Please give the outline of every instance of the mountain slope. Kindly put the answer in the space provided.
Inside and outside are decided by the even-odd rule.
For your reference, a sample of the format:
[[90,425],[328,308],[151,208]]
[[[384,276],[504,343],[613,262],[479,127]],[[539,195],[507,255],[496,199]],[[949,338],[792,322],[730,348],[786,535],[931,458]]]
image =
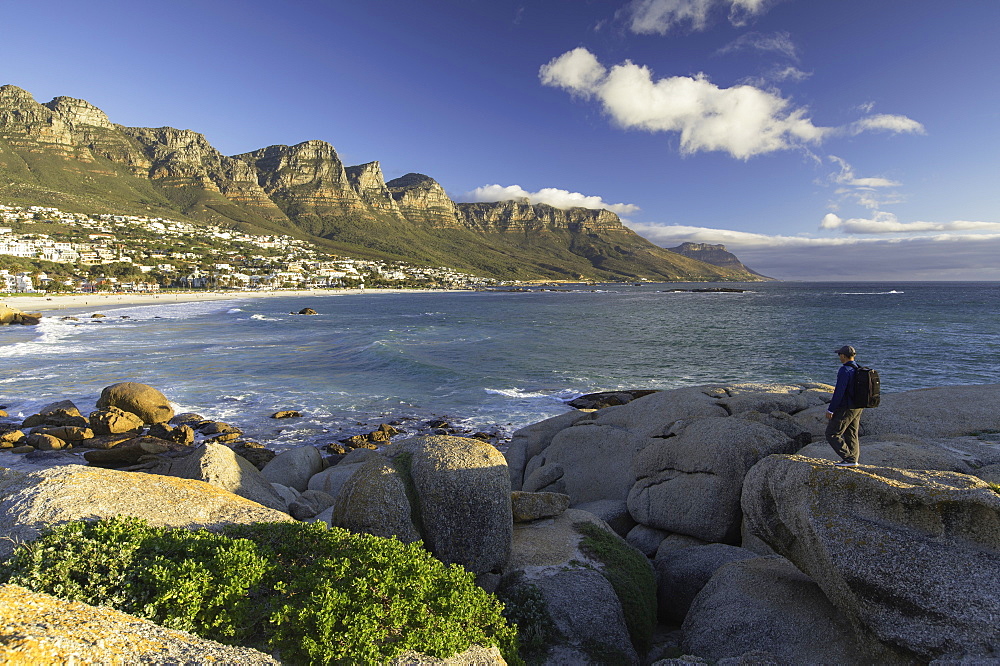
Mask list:
[[25,90],[10,85],[0,87],[0,202],[52,206],[75,212],[107,212],[161,216],[232,226],[251,233],[282,233],[312,240],[325,249],[350,256],[444,266],[504,279],[673,280],[737,280],[760,279],[742,266],[717,266],[671,252],[640,238],[609,211],[578,208],[566,210],[514,202],[456,204],[435,180],[419,173],[386,182],[378,162],[346,167],[330,144],[315,139],[292,146],[277,145],[234,156],[224,156],[198,132],[168,128],[134,128],[113,124],[101,110],[82,100],[62,96],[41,105]]

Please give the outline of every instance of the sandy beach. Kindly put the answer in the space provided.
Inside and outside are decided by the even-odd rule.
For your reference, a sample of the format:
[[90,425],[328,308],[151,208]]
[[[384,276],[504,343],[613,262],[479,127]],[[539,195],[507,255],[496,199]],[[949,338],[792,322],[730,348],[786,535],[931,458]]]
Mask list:
[[39,312],[43,314],[50,311],[69,309],[80,309],[130,305],[159,304],[177,302],[191,302],[213,300],[240,300],[261,298],[323,296],[382,293],[420,293],[430,291],[440,292],[444,290],[403,289],[336,289],[328,290],[228,291],[224,292],[206,291],[165,292],[160,294],[126,293],[89,294],[75,293],[71,294],[19,295],[6,296],[0,299],[0,304],[29,313]]

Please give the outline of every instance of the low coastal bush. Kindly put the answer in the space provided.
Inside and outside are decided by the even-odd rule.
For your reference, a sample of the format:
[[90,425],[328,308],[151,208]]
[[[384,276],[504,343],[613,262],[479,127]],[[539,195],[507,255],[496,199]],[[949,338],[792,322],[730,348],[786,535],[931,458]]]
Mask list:
[[561,640],[561,633],[551,618],[543,594],[536,584],[525,581],[523,575],[503,583],[497,593],[504,606],[503,615],[517,627],[520,649],[520,655],[528,665],[544,663],[549,645]]
[[475,586],[473,576],[457,565],[444,565],[416,544],[349,532],[320,524],[280,523],[233,526],[220,533],[153,527],[138,519],[120,517],[92,522],[74,522],[55,528],[33,542],[21,545],[0,569],[0,580],[68,599],[106,606],[224,643],[246,645],[279,652],[288,663],[383,663],[410,649],[441,658],[465,651],[471,645],[498,646],[509,663],[518,663],[516,630],[504,618],[497,599]]
[[601,572],[612,586],[621,604],[632,642],[641,653],[648,649],[656,623],[656,612],[657,608],[655,575],[647,558],[623,542],[620,538],[597,525],[589,522],[574,523],[574,527],[583,537],[579,545],[583,551],[604,565]]

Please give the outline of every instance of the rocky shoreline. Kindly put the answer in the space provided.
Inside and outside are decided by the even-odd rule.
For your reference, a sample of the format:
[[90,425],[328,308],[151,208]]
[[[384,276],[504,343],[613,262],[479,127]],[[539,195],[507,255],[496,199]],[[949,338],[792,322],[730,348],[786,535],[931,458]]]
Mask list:
[[[1000,385],[954,386],[884,395],[882,406],[864,412],[861,466],[841,469],[822,437],[831,387],[823,384],[733,384],[583,396],[577,409],[518,430],[502,453],[484,437],[456,437],[442,427],[408,434],[389,424],[324,449],[306,445],[277,453],[243,439],[238,427],[192,414],[175,414],[168,399],[154,388],[128,382],[107,387],[87,417],[73,404],[56,403],[19,422],[0,413],[0,469],[0,486],[0,558],[50,524],[118,515],[140,516],[155,525],[210,529],[234,523],[304,520],[424,545],[437,558],[473,571],[480,586],[513,605],[531,598],[535,615],[520,620],[533,660],[542,663],[688,664],[693,663],[988,663],[1000,657],[1000,420]],[[54,640],[36,629],[17,656],[29,658]],[[274,663],[272,656],[260,655],[229,663]],[[8,616],[0,630],[21,636]],[[504,663],[492,653],[476,663]],[[5,585],[0,594],[23,594]]]

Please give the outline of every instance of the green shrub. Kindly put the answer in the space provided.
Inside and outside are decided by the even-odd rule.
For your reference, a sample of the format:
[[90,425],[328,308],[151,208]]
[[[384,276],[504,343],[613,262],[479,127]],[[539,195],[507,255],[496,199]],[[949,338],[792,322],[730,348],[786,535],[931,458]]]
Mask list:
[[152,527],[138,519],[116,518],[94,522],[66,524],[17,549],[11,559],[0,568],[0,579],[65,598],[104,605],[225,643],[250,645],[280,652],[289,663],[382,663],[409,649],[444,658],[465,650],[473,643],[499,647],[509,662],[518,663],[516,630],[501,616],[502,607],[495,598],[474,585],[473,576],[457,565],[446,566],[417,545],[326,527],[322,524],[282,523],[233,526],[221,533]]
[[504,605],[503,615],[517,627],[520,650],[519,655],[529,664],[542,663],[546,655],[548,646],[561,638],[561,633],[550,617],[545,599],[537,585],[525,581],[521,575],[514,580],[503,583],[497,593]]
[[641,653],[648,649],[656,623],[656,612],[657,608],[655,575],[647,558],[613,534],[593,523],[580,522],[574,524],[574,528],[583,536],[580,546],[583,551],[603,564],[602,573],[612,586],[621,604],[632,642]]

